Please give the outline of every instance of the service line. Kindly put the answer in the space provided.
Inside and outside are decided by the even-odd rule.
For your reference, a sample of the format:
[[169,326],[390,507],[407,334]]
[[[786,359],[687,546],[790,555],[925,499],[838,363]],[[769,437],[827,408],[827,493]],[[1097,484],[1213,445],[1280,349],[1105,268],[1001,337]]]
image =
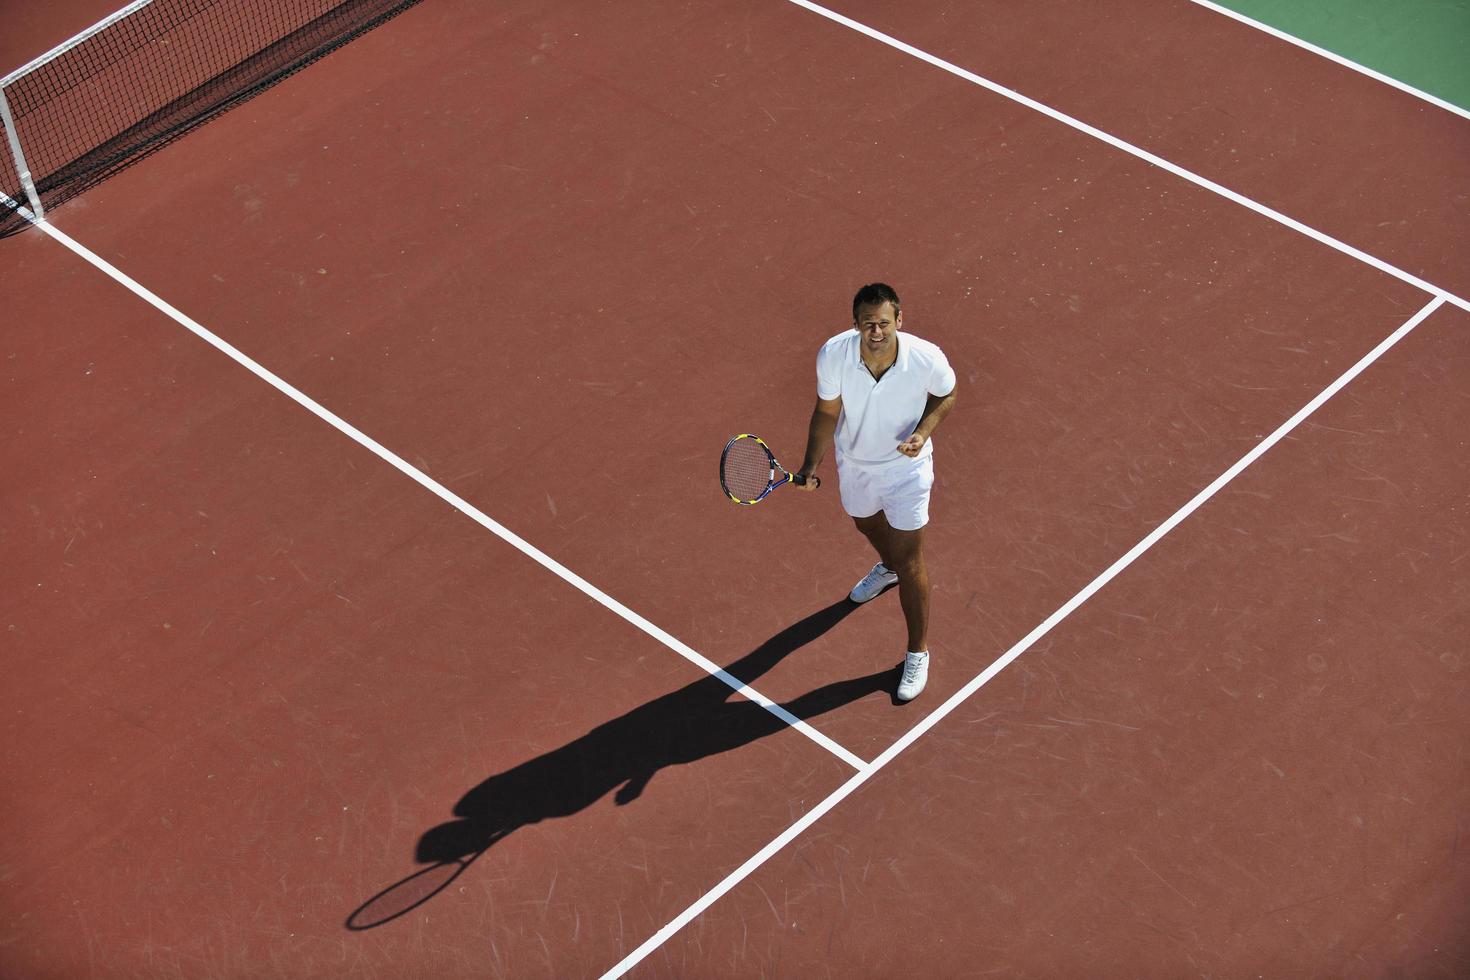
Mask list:
[[1465,310],[1470,311],[1470,301],[1413,275],[1359,249],[1215,182],[1031,98],[808,0],[787,0],[794,4],[1042,114],[1244,207]]
[[125,288],[221,352],[283,394],[450,505],[598,603],[731,687],[735,692],[762,707],[859,771],[869,764],[774,701],[762,695],[678,639],[622,604],[497,522],[476,507],[288,383],[180,311],[45,220],[35,220],[30,213],[7,197],[7,202],[33,221],[33,225]]
[[1133,547],[984,670],[899,739],[870,764],[863,768],[680,914],[602,976],[604,980],[612,980],[626,973],[818,820],[947,716],[1217,493],[1445,303],[1446,299],[1437,296],[1255,447]]

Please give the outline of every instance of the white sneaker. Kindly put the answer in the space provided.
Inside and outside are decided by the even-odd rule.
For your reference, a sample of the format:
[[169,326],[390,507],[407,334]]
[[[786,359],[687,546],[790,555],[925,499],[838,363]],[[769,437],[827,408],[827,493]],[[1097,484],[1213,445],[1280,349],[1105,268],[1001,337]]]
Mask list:
[[849,597],[851,601],[861,604],[871,600],[889,586],[898,582],[898,573],[889,570],[880,561],[851,591]]
[[908,701],[920,694],[926,685],[930,658],[928,651],[918,653],[912,652],[906,653],[901,679],[897,691],[897,698],[901,701]]

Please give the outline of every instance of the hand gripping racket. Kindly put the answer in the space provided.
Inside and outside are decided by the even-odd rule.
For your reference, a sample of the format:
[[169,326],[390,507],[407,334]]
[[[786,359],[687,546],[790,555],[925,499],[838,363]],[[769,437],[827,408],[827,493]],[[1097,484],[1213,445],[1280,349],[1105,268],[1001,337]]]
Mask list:
[[[722,454],[720,466],[720,479],[723,490],[732,501],[744,505],[752,505],[763,499],[776,488],[788,482],[804,486],[807,480],[799,474],[792,474],[781,466],[765,442],[757,436],[748,433],[735,436],[727,444]],[[812,476],[816,486],[820,486],[820,478]]]

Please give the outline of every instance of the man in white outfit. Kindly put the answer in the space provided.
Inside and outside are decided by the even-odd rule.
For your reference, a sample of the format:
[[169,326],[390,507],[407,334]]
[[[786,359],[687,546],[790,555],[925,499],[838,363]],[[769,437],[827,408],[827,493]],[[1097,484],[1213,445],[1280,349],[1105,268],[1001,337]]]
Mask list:
[[[921,548],[933,481],[932,434],[954,405],[956,376],[937,345],[901,331],[902,315],[898,294],[887,284],[875,283],[860,288],[853,301],[854,328],[827,340],[817,355],[818,398],[810,422],[807,448],[800,475],[811,478],[834,442],[842,505],[879,555],[880,562],[854,587],[849,597],[856,603],[868,602],[897,581],[908,630],[908,648],[896,697],[907,702],[923,690],[928,674],[927,622],[930,589]],[[813,492],[821,482],[810,479],[798,489]]]

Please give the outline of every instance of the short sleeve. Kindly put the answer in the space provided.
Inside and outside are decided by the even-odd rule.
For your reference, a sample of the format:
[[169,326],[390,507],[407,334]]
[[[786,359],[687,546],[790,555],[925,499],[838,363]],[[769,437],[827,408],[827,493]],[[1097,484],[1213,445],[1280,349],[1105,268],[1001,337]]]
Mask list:
[[818,351],[816,367],[818,397],[823,400],[837,399],[841,393],[841,373],[837,345],[828,343]]
[[953,392],[956,385],[956,375],[943,352],[935,346],[934,351],[935,356],[927,387],[928,392],[935,397],[944,397]]

